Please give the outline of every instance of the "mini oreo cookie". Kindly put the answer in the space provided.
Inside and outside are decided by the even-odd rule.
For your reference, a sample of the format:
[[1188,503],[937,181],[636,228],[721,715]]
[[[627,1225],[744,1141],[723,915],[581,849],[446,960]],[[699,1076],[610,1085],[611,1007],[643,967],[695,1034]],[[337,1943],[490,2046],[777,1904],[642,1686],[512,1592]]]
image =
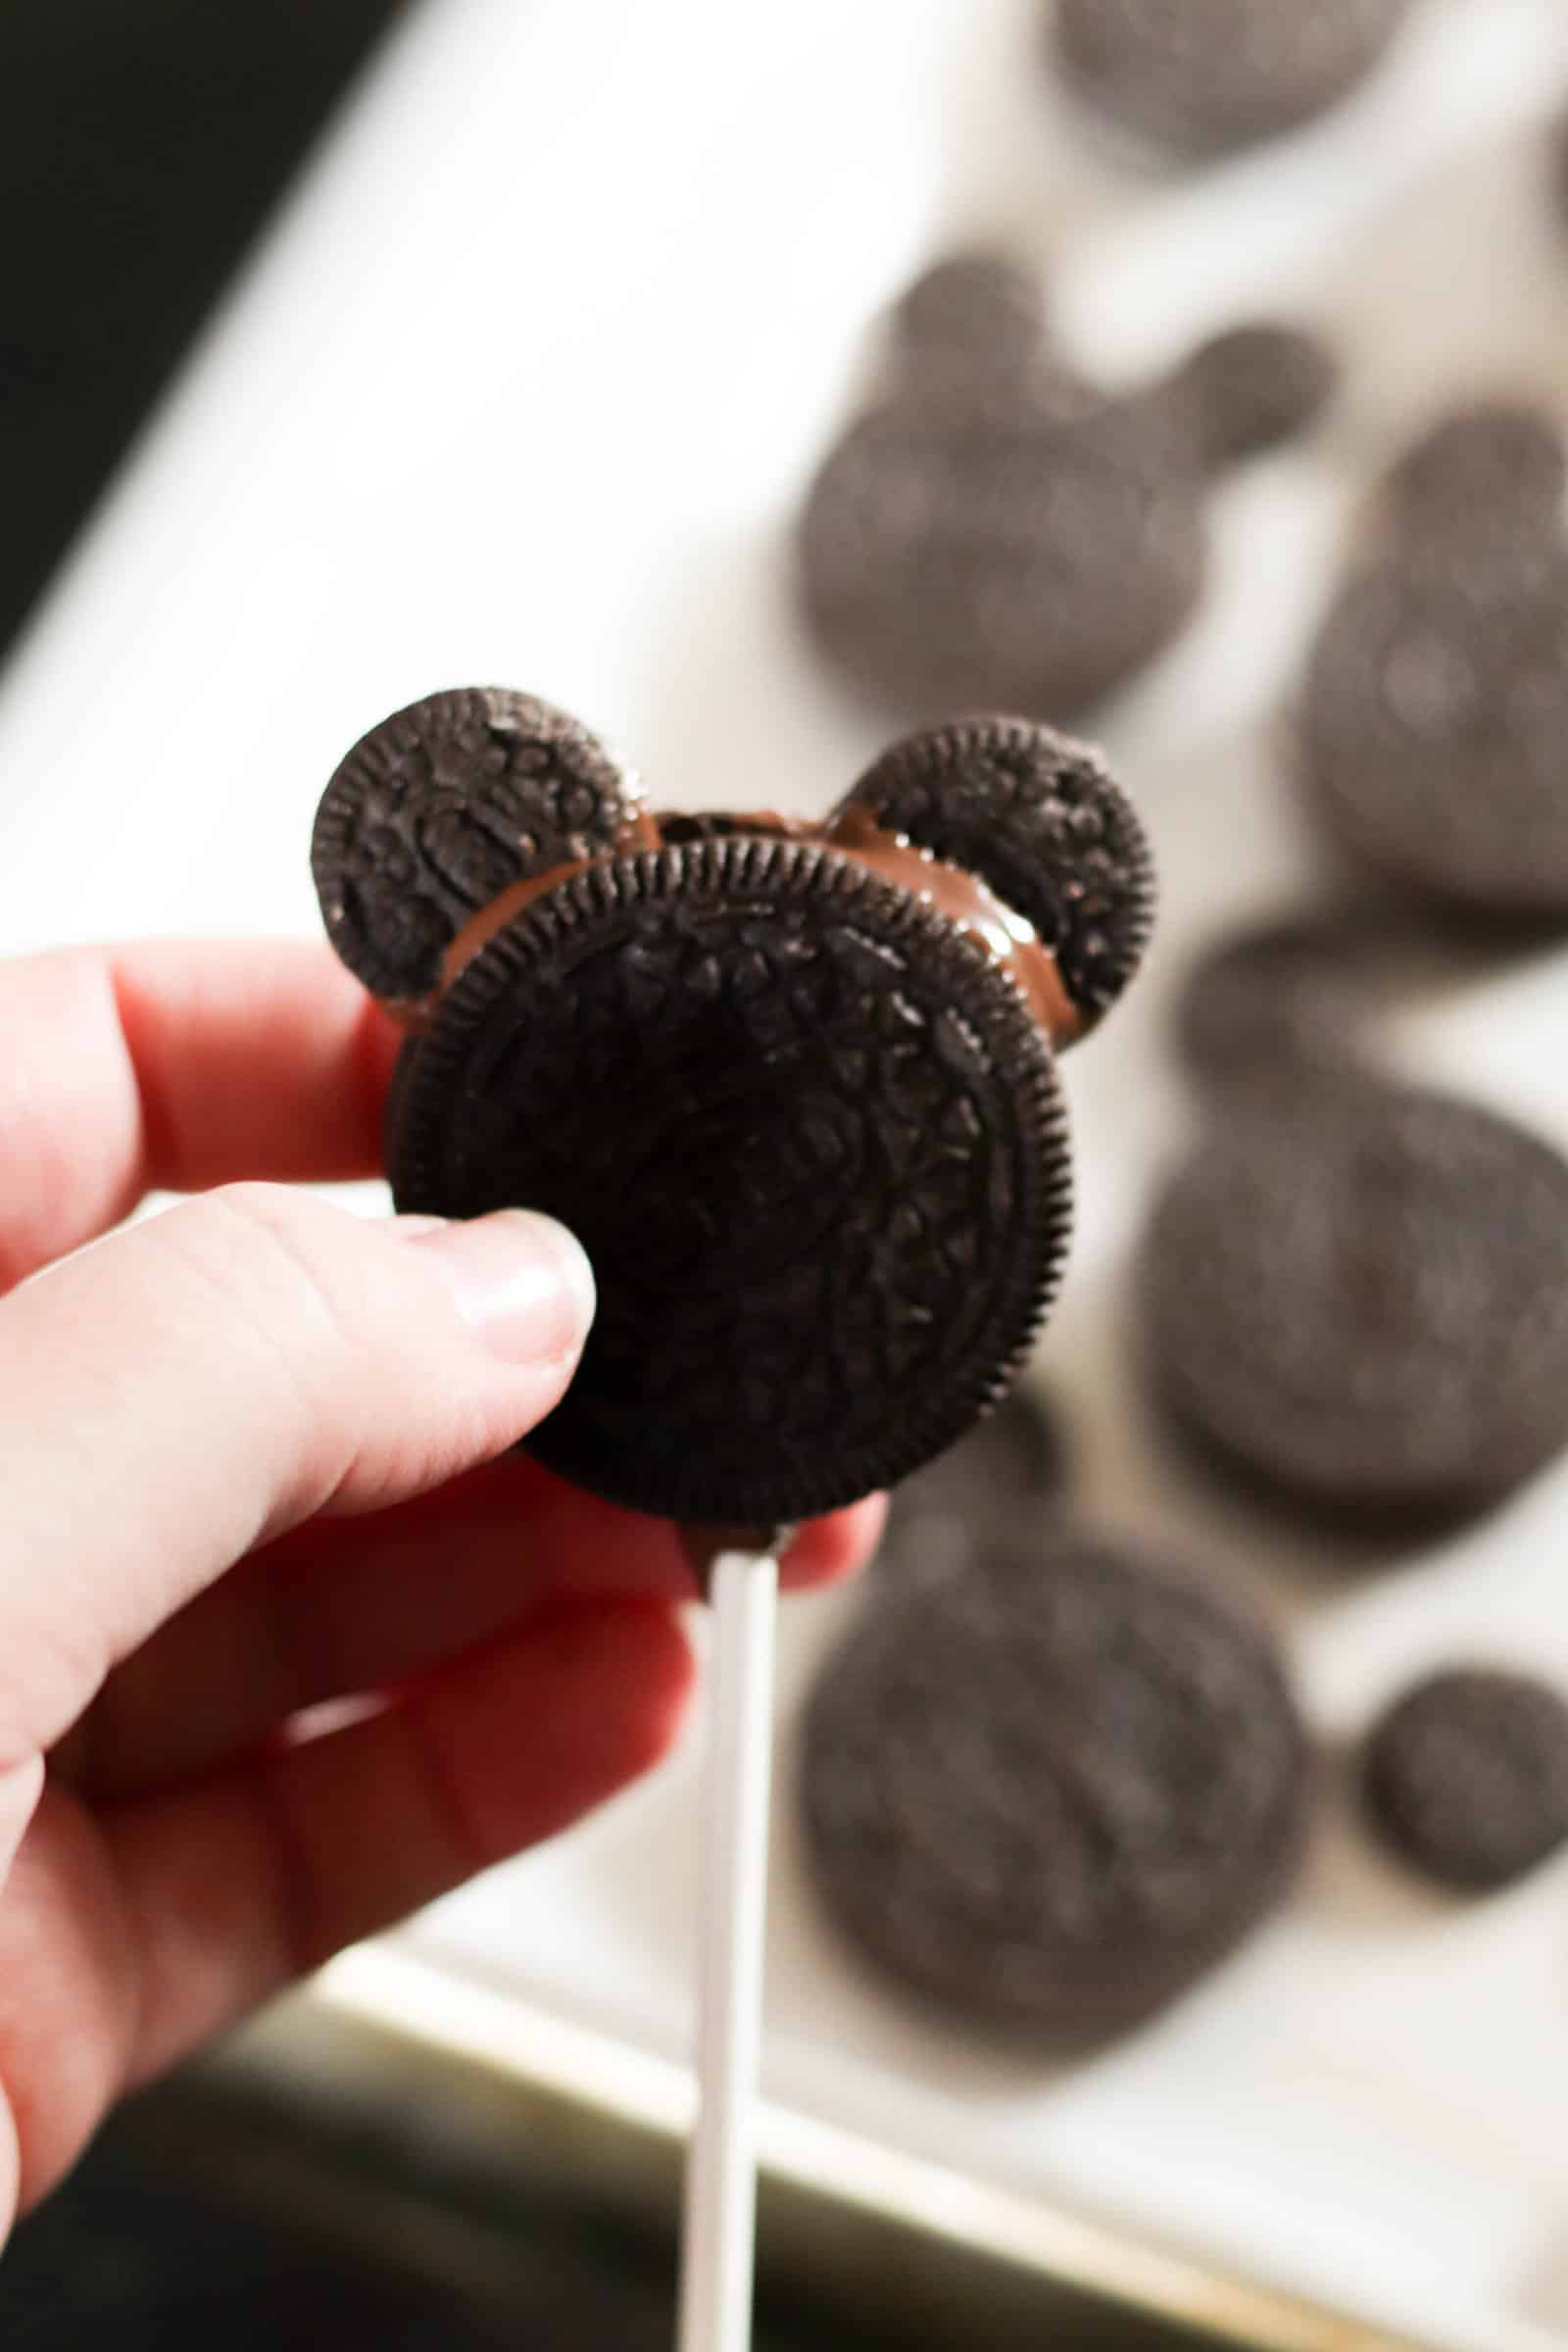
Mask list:
[[1194,1078],[1216,1095],[1261,1088],[1290,1092],[1317,1082],[1350,1082],[1359,1071],[1356,1037],[1370,1007],[1367,975],[1356,966],[1366,943],[1348,923],[1326,915],[1280,920],[1239,930],[1206,949],[1188,971],[1176,1004],[1175,1037],[1178,1054]]
[[1568,1443],[1568,1164],[1545,1144],[1491,1112],[1443,1097],[1367,1082],[1352,1088],[1307,1091],[1298,1103],[1269,1102],[1267,1116],[1233,1115],[1199,1148],[1157,1202],[1145,1244],[1138,1292],[1156,1390],[1181,1423],[1218,1455],[1321,1512],[1418,1518],[1466,1512],[1502,1497]]
[[1002,253],[981,249],[949,255],[928,268],[907,289],[894,311],[892,325],[901,364],[912,369],[944,371],[993,368],[1015,374],[1027,370],[1044,353],[1047,336],[1045,302],[1039,277]]
[[1568,550],[1557,525],[1563,464],[1560,435],[1537,414],[1502,404],[1446,421],[1410,450],[1389,479],[1388,544],[1341,592],[1320,627],[1309,657],[1298,718],[1299,780],[1307,808],[1345,854],[1385,879],[1455,914],[1532,924],[1568,920],[1568,773],[1561,751],[1568,734]]
[[1465,1891],[1491,1891],[1526,1875],[1568,1840],[1568,1708],[1555,1690],[1527,1675],[1494,1669],[1460,1668],[1435,1674],[1406,1692],[1376,1726],[1364,1758],[1362,1788],[1367,1818],[1400,1858],[1446,1886]]
[[1184,413],[1182,420],[1208,467],[1217,470],[1274,447],[1309,425],[1329,402],[1338,381],[1338,366],[1322,337],[1302,328],[1262,320],[1247,321],[1217,333],[1199,345],[1170,380],[1165,399]]
[[565,1398],[526,1443],[547,1465],[612,1500],[689,1522],[764,1525],[811,1516],[895,1482],[953,1441],[1003,1391],[1028,1349],[1054,1288],[1067,1237],[1071,1182],[1052,1052],[1004,969],[944,916],[842,857],[781,838],[729,836],[600,862],[549,891],[479,949],[440,1002],[403,1088],[390,1166],[398,1208],[464,1217],[521,1201],[568,1221],[595,1264],[600,1305],[586,1351]]
[[388,716],[354,746],[334,774],[318,807],[312,846],[313,872],[329,938],[344,962],[378,996],[395,1001],[416,1000],[435,985],[445,950],[465,921],[508,885],[601,852],[621,840],[636,803],[628,781],[602,746],[577,721],[534,698],[504,689],[460,689],[434,694]]
[[1218,155],[1271,137],[1314,117],[1346,96],[1378,62],[1408,13],[1409,0],[1054,0],[1049,18],[1056,60],[1081,101],[1114,125],[1178,157]]
[[961,1575],[915,1585],[877,1579],[862,1614],[818,1680],[806,1712],[801,1796],[810,1872],[832,1917],[857,1945],[913,1987],[966,2010],[1073,2040],[1129,2027],[1176,1996],[1228,1953],[1284,1893],[1301,1852],[1310,1779],[1306,1739],[1278,1658],[1266,1636],[1190,1579],[1057,1519],[1028,1541],[986,1546]]
[[840,828],[851,810],[981,878],[1004,904],[1023,917],[1053,956],[1076,1012],[1088,1026],[1113,1004],[1137,968],[1152,927],[1154,872],[1143,827],[1096,751],[1023,720],[983,716],[918,731],[887,749],[854,786],[828,824]]

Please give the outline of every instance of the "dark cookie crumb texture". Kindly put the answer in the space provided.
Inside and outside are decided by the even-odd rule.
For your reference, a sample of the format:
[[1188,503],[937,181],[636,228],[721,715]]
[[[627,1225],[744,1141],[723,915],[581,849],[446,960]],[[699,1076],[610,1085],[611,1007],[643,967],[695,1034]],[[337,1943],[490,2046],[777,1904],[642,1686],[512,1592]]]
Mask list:
[[1006,976],[944,919],[838,858],[781,841],[730,837],[602,863],[551,893],[477,955],[442,1004],[406,1085],[392,1171],[398,1207],[465,1216],[522,1202],[569,1220],[599,1275],[599,1315],[570,1393],[528,1443],[550,1466],[612,1498],[662,1515],[712,1523],[788,1521],[837,1506],[903,1476],[954,1440],[1004,1387],[1032,1342],[1057,1279],[1069,1219],[1069,1174],[1059,1100],[1050,1054]]
[[880,826],[981,877],[1000,900],[1022,915],[1056,960],[1066,992],[1085,1020],[1097,1019],[1114,1003],[1137,968],[1152,930],[1154,906],[1154,870],[1142,825],[1096,753],[1076,742],[1022,719],[977,718],[918,732],[890,747],[858,782],[843,805],[865,810]]
[[1456,1100],[1369,1084],[1350,1091],[1320,1092],[1255,1118],[1233,1114],[1193,1155],[1154,1207],[1137,1288],[1156,1393],[1187,1428],[1227,1459],[1316,1510],[1378,1517],[1459,1515],[1498,1498],[1546,1463],[1568,1440],[1568,1164],[1546,1145],[1506,1121]]
[[1274,1649],[1261,1632],[1190,1581],[1057,1521],[1031,1543],[992,1545],[962,1576],[908,1588],[881,1582],[813,1691],[806,1717],[801,1796],[812,1874],[830,1910],[851,1938],[907,1984],[963,2009],[1072,2039],[1124,2028],[1169,2000],[1224,1956],[1286,1889],[1301,1850],[1310,1783],[1306,1740]]
[[1364,1760],[1363,1794],[1370,1821],[1387,1842],[1409,1864],[1448,1887],[1477,1892],[1497,1888],[1529,1873],[1568,1839],[1568,1707],[1554,1690],[1525,1674],[1469,1667],[1438,1673],[1405,1693],[1375,1728]]
[[435,984],[446,948],[467,919],[513,882],[608,850],[626,824],[629,797],[620,771],[600,744],[572,718],[534,698],[501,688],[439,692],[389,716],[357,743],[335,772],[319,805],[311,861],[328,935],[341,957],[374,994],[392,1000],[417,999]]

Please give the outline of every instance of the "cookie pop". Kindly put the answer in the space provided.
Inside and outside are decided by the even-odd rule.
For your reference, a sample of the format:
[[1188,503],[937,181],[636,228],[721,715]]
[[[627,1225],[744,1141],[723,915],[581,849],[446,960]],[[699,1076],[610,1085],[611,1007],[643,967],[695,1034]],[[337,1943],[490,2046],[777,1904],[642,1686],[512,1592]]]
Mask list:
[[986,718],[927,730],[892,747],[819,824],[768,814],[660,815],[586,730],[533,697],[474,689],[431,697],[375,727],[338,767],[318,811],[312,859],[329,936],[409,1031],[386,1109],[386,1156],[398,1208],[464,1218],[511,1204],[542,1208],[573,1227],[596,1267],[600,1310],[571,1390],[526,1444],[547,1465],[612,1500],[682,1522],[708,1570],[716,1640],[701,2027],[704,2104],[689,2179],[682,2345],[725,2352],[746,2342],[750,2291],[751,2152],[766,1810],[771,1618],[778,1530],[896,1482],[948,1446],[1003,1395],[1038,1334],[1058,1278],[1069,1227],[1070,1170],[1055,1056],[1102,1017],[1135,969],[1152,920],[1152,869],[1139,822],[1095,754],[1038,724]]
[[1098,385],[1070,367],[1051,342],[1038,275],[983,249],[937,262],[906,293],[889,320],[884,383],[825,457],[808,492],[798,528],[799,594],[804,624],[826,659],[857,690],[897,710],[998,704],[1035,714],[1079,711],[1121,685],[1168,645],[1192,616],[1207,576],[1207,492],[1229,467],[1309,426],[1329,397],[1337,372],[1325,344],[1304,330],[1260,321],[1237,326],[1207,339],[1161,380],[1123,389]]

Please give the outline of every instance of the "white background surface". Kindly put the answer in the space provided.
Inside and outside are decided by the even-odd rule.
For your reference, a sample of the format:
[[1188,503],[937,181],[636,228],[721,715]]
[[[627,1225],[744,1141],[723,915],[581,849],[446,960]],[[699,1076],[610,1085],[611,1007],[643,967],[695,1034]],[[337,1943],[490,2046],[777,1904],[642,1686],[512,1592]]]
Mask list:
[[[1080,1165],[1080,1242],[1043,1364],[1074,1421],[1085,1505],[1113,1526],[1153,1531],[1257,1599],[1287,1634],[1313,1720],[1337,1742],[1426,1660],[1486,1649],[1568,1677],[1568,1464],[1480,1527],[1410,1558],[1360,1562],[1198,1486],[1138,1416],[1122,1335],[1122,1269],[1148,1181],[1190,1118],[1158,1034],[1170,981],[1202,931],[1292,894],[1310,868],[1284,805],[1270,727],[1350,509],[1396,432],[1453,389],[1525,382],[1568,410],[1568,248],[1549,234],[1529,124],[1568,86],[1568,15],[1555,0],[1430,0],[1390,67],[1339,116],[1267,152],[1172,187],[1114,170],[1053,110],[1027,0],[805,0],[767,11],[711,0],[432,0],[388,55],[169,403],[0,688],[0,941],[8,947],[147,930],[316,930],[305,852],[316,797],[342,749],[382,711],[439,685],[493,680],[539,690],[615,736],[666,801],[822,808],[889,732],[822,680],[791,629],[781,525],[863,362],[865,322],[938,240],[988,226],[1022,235],[1051,267],[1065,336],[1111,372],[1156,366],[1246,305],[1299,306],[1335,325],[1353,370],[1349,396],[1312,449],[1260,465],[1217,500],[1213,593],[1185,644],[1096,727],[1143,803],[1161,856],[1166,917],[1149,977],[1070,1075]],[[1335,1798],[1292,1908],[1176,2012],[1102,2057],[1057,2070],[909,2010],[844,1958],[814,1915],[793,1843],[789,1721],[813,1656],[850,1599],[790,1604],[770,1959],[768,2082],[775,2094],[1006,2183],[1114,2215],[1228,2264],[1469,2347],[1542,2345],[1568,2336],[1568,1913],[1562,1868],[1480,1908],[1428,1899],[1376,1858]],[[678,2052],[689,2034],[697,1764],[692,1751],[585,1831],[451,1900],[411,1932],[596,2024]],[[1405,1014],[1395,1042],[1410,1065],[1456,1078],[1568,1144],[1568,956],[1553,954],[1450,987]]]

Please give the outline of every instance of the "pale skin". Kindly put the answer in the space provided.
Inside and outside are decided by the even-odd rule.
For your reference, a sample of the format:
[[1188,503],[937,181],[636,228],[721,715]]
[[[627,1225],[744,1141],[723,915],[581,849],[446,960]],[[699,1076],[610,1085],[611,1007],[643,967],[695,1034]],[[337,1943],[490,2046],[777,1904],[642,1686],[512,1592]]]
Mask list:
[[[673,1527],[597,1502],[508,1450],[563,1394],[589,1327],[592,1280],[570,1238],[537,1220],[360,1220],[298,1187],[372,1173],[396,1031],[324,948],[228,942],[57,952],[0,967],[0,2234],[70,2168],[110,2104],[335,1950],[573,1821],[662,1758],[678,1731],[693,1672],[678,1613],[693,1580]],[[824,1584],[851,1572],[876,1541],[875,1501],[805,1528],[784,1564],[787,1585]],[[291,1727],[303,1709],[368,1693],[376,1711],[306,1739]],[[192,1195],[167,1213],[110,1233],[150,1189]]]

